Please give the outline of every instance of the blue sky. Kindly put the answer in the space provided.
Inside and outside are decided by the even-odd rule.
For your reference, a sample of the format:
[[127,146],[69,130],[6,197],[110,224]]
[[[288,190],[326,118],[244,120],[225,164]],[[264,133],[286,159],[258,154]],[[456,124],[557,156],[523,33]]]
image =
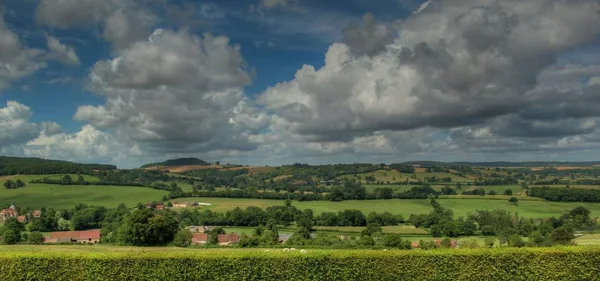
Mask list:
[[[400,0],[360,1],[264,0],[240,1],[111,0],[105,1],[7,0],[2,3],[3,15],[0,38],[13,56],[0,57],[0,65],[9,71],[0,75],[0,143],[0,152],[7,155],[32,156],[87,162],[109,162],[128,167],[171,157],[190,156],[248,164],[277,164],[302,161],[314,163],[349,162],[389,162],[421,159],[459,161],[504,160],[593,160],[600,136],[596,131],[599,114],[593,108],[600,83],[600,28],[595,28],[597,1],[568,1],[534,0],[530,6],[493,0],[407,1]],[[552,22],[543,26],[535,22]]]

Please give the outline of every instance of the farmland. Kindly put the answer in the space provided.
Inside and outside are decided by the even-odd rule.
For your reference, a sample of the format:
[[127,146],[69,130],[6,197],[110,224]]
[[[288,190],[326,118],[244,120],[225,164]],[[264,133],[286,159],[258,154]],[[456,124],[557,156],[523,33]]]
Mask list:
[[[143,203],[160,199],[169,192],[142,187],[128,186],[106,186],[84,185],[69,185],[39,184],[29,183],[30,180],[44,178],[48,177],[48,175],[29,175],[25,176],[16,176],[11,179],[21,179],[27,183],[27,187],[16,189],[0,189],[0,204],[5,205],[14,200],[15,204],[32,208],[41,208],[41,207],[62,209],[63,208],[71,208],[79,203],[83,203],[108,207],[114,207],[121,203],[125,203],[128,206],[132,207],[139,203]],[[60,179],[61,175],[57,175],[52,178]],[[0,179],[0,186],[5,180]],[[93,179],[93,177],[88,177],[88,179]]]
[[[492,200],[482,197],[478,199],[439,199],[438,202],[445,208],[452,210],[455,216],[465,216],[478,210],[502,209],[512,213],[518,212],[520,216],[531,218],[548,218],[552,216],[560,216],[566,211],[582,205],[591,210],[593,216],[600,216],[600,203],[561,203],[538,200],[526,201],[521,201],[518,206],[511,205],[505,200]],[[389,200],[349,200],[340,202],[318,201],[306,201],[300,202],[294,201],[293,205],[300,209],[311,209],[317,214],[325,212],[335,212],[347,209],[357,209],[366,214],[370,212],[389,212],[396,215],[401,215],[407,218],[411,214],[431,212],[431,207],[427,199],[391,199]],[[195,198],[180,198],[179,201],[192,201],[212,204],[207,209],[219,212],[231,210],[237,207],[243,208],[254,206],[262,208],[283,205],[283,200],[242,199],[238,198]]]

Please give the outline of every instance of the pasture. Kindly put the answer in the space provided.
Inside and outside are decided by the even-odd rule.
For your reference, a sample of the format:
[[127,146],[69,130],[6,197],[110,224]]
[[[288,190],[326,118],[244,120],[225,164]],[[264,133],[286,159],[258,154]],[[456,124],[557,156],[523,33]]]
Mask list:
[[[13,199],[18,206],[26,206],[30,208],[39,208],[43,207],[60,209],[65,208],[71,208],[80,203],[109,207],[116,207],[119,203],[124,203],[129,207],[133,207],[138,203],[145,203],[159,200],[169,192],[151,189],[150,188],[129,186],[105,186],[83,185],[68,185],[38,184],[28,183],[33,179],[46,177],[49,175],[28,175],[26,176],[16,176],[12,177],[13,180],[20,179],[26,182],[26,186],[21,188],[11,189],[0,188],[0,205],[10,204]],[[0,186],[4,184],[6,179],[0,179]]]
[[[600,203],[571,202],[567,203],[538,200],[520,200],[518,206],[510,205],[507,200],[496,200],[486,198],[491,196],[482,196],[479,198],[457,199],[441,198],[437,201],[444,207],[453,211],[455,217],[464,216],[477,210],[487,210],[500,209],[513,213],[518,212],[519,216],[536,219],[561,216],[566,211],[582,205],[591,210],[593,216],[600,216]],[[366,215],[370,212],[389,212],[396,215],[402,215],[406,220],[412,214],[430,213],[432,209],[427,199],[390,199],[388,200],[350,200],[338,202],[324,201],[293,201],[293,205],[300,209],[311,209],[317,214],[325,212],[336,212],[348,209],[358,209]],[[250,199],[240,198],[222,198],[194,197],[177,199],[181,201],[187,201],[207,203],[213,204],[205,208],[220,212],[224,212],[239,207],[243,209],[249,206],[264,208],[283,205],[283,200]],[[459,198],[462,196],[455,196],[452,198]]]

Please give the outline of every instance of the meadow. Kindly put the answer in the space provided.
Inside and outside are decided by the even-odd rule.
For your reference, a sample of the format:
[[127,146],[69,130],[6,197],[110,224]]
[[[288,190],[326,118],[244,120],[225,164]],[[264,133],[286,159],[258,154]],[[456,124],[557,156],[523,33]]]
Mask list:
[[[26,183],[26,187],[14,189],[7,189],[0,187],[0,205],[5,205],[10,204],[13,200],[16,205],[32,208],[39,208],[43,207],[60,209],[73,207],[79,203],[85,203],[89,205],[93,205],[109,207],[115,207],[122,202],[129,207],[133,207],[139,203],[145,203],[159,200],[169,192],[151,189],[150,188],[130,186],[105,186],[83,185],[67,185],[39,184],[29,183],[30,180],[48,177],[48,175],[27,175],[25,176],[15,176],[10,178],[11,180],[21,179]],[[4,184],[8,177],[3,177],[0,181],[0,186]]]
[[[517,212],[519,216],[536,219],[561,216],[566,211],[582,205],[592,211],[592,216],[600,216],[600,203],[571,202],[567,203],[538,200],[520,200],[518,206],[510,205],[507,200],[486,199],[493,196],[481,196],[481,198],[455,199],[439,198],[438,202],[444,207],[453,211],[455,217],[464,216],[477,210],[487,210],[500,209],[513,213]],[[432,209],[427,199],[390,199],[388,200],[348,200],[339,202],[323,201],[293,201],[293,205],[300,209],[312,209],[315,214],[326,212],[335,212],[350,209],[357,209],[367,214],[372,211],[380,213],[386,211],[396,215],[402,215],[406,220],[412,214],[430,213]],[[285,204],[283,200],[248,199],[242,198],[219,198],[193,197],[191,198],[179,198],[178,201],[199,202],[212,204],[206,208],[219,212],[224,212],[239,207],[244,209],[249,206],[264,208]],[[463,196],[454,196],[458,198]]]

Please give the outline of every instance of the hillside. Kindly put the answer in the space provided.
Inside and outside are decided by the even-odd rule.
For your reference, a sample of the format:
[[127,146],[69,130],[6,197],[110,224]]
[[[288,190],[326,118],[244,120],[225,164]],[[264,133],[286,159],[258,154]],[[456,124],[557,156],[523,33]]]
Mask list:
[[169,167],[178,166],[207,166],[211,164],[207,162],[197,158],[178,158],[176,159],[170,159],[162,162],[156,163],[144,164],[146,165],[141,166],[141,168],[145,168],[161,166]]
[[115,165],[91,164],[84,164],[65,161],[36,158],[16,157],[0,156],[0,175],[29,174],[49,174],[72,173],[90,174],[94,170],[113,170],[117,168]]

